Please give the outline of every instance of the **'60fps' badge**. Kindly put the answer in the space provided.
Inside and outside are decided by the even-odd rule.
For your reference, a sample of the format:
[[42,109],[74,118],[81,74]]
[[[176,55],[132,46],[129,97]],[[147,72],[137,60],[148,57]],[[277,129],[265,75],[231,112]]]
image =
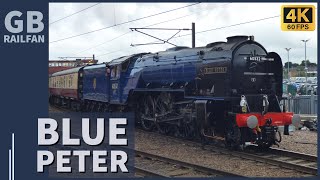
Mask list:
[[315,7],[312,5],[283,5],[281,8],[281,29],[284,31],[314,31],[315,29],[315,21],[316,23],[315,14]]

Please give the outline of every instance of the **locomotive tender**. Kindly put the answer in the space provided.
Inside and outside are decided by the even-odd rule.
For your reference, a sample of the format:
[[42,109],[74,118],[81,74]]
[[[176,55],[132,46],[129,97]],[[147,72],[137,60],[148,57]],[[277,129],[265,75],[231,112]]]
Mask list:
[[280,106],[279,102],[282,98],[282,64],[280,56],[274,52],[269,52],[251,36],[233,36],[227,38],[227,42],[215,42],[202,47],[191,48],[185,47],[175,47],[158,53],[143,53],[117,58],[108,63],[80,67],[55,73],[49,79],[50,96],[49,103],[67,106],[78,111],[105,112],[134,111],[136,115],[136,121],[146,130],[157,130],[162,133],[191,138],[197,138],[205,141],[219,137],[223,137],[227,146],[231,148],[237,148],[249,141],[262,147],[268,147],[281,141],[281,135],[278,129],[279,126],[284,126],[284,134],[289,135],[288,127],[292,124],[298,126],[300,122],[300,117],[290,112]]

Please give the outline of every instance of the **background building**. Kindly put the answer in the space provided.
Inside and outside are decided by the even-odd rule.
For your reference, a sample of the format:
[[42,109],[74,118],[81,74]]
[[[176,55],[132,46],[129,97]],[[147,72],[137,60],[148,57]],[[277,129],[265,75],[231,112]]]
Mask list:
[[72,60],[65,60],[70,58],[68,57],[64,58],[66,59],[60,60],[49,60],[48,67],[49,65],[49,75],[50,75],[56,72],[64,70],[69,69],[76,67],[89,65],[93,64],[97,64],[98,62],[99,61],[95,59],[93,55],[93,58],[88,59],[88,58],[85,57],[79,58]]

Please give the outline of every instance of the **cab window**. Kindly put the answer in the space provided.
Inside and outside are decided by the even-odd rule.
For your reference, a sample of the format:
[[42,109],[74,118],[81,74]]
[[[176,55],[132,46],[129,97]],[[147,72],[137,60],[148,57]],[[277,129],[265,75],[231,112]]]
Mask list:
[[116,78],[119,78],[120,77],[121,69],[121,65],[118,65],[117,68],[116,74]]
[[127,70],[130,63],[130,60],[126,60],[128,61],[123,62],[121,66],[122,72],[125,72]]
[[114,66],[111,71],[111,77],[112,79],[116,77],[117,67],[118,66]]

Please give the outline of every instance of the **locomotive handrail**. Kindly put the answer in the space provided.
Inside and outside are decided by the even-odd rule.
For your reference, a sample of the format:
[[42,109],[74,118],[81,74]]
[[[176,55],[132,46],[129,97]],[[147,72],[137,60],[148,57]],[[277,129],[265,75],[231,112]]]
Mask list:
[[[179,58],[184,58],[189,57],[198,56],[200,55],[190,55],[188,56],[176,56],[165,58],[162,58],[162,60],[159,56],[157,59],[157,62],[161,61],[159,60],[164,61],[170,61],[168,60],[172,61],[170,60],[175,60],[175,58],[173,57],[176,57],[177,60]],[[154,59],[153,61],[155,61]]]
[[[172,63],[163,64],[159,64],[162,66],[170,65],[175,64],[177,63],[175,62],[182,62],[191,63],[205,61],[215,60],[222,59],[220,60],[225,59],[230,60],[233,58],[225,57],[218,57],[220,58],[215,58],[201,59],[203,60],[196,59],[192,60],[188,59],[189,60],[180,59],[176,61],[172,61]],[[137,69],[143,67],[151,67],[158,66],[160,65],[158,64],[150,64],[146,65],[134,66],[133,69]],[[169,61],[159,61],[161,60],[157,61],[158,62],[171,62]]]

